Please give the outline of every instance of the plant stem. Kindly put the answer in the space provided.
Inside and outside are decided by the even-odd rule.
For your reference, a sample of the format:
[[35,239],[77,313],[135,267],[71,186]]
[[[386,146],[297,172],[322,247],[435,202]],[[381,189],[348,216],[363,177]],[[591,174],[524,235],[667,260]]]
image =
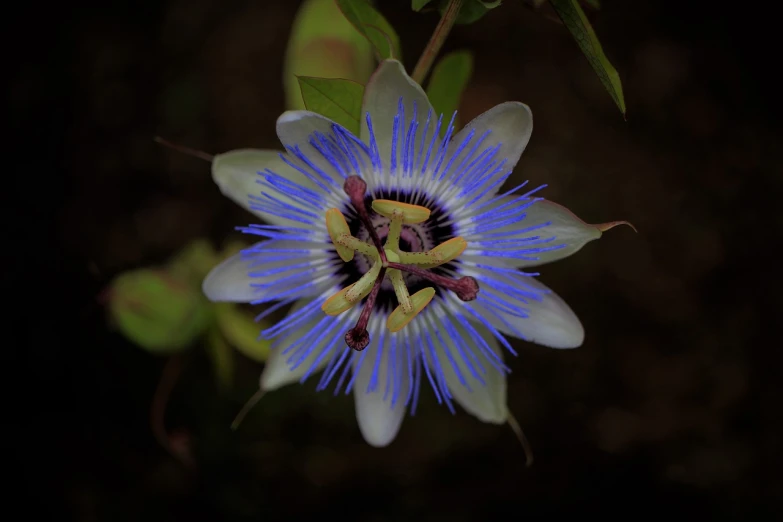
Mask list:
[[162,138],[163,137],[155,136],[154,141],[162,145],[171,149],[209,162],[213,162],[214,156],[202,151],[176,144]]
[[165,427],[165,414],[171,393],[181,373],[183,359],[182,355],[172,355],[165,365],[158,386],[154,394],[150,409],[150,423],[152,432],[158,443],[176,459],[190,469],[195,469],[195,462],[189,450],[189,437],[185,434],[170,434]]
[[463,0],[450,0],[440,21],[436,27],[429,41],[415,67],[412,74],[412,79],[421,85],[426,77],[433,64],[435,59],[454,24],[463,2]]

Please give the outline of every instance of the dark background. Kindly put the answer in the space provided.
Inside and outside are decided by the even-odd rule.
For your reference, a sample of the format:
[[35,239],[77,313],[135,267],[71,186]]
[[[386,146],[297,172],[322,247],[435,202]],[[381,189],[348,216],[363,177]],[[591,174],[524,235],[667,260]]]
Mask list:
[[[188,446],[197,468],[186,468],[156,443],[149,427],[149,406],[166,360],[144,353],[110,328],[96,296],[121,271],[162,261],[194,238],[206,236],[218,242],[251,218],[218,193],[204,162],[162,148],[151,141],[156,134],[214,153],[241,147],[276,148],[274,121],[284,107],[281,77],[283,51],[298,1],[141,0],[17,5],[5,20],[10,136],[5,154],[13,166],[11,199],[3,207],[7,288],[25,283],[10,305],[24,316],[7,324],[7,344],[6,381],[12,385],[5,430],[21,439],[5,448],[22,471],[5,473],[22,489],[27,512],[83,521],[163,520],[310,520],[316,517],[369,521],[437,520],[461,521],[602,513],[609,517],[696,516],[712,519],[771,519],[781,514],[782,354],[779,332],[781,203],[779,33],[773,13],[741,4],[604,0],[602,10],[589,16],[624,82],[629,117],[625,122],[563,27],[511,0],[476,24],[455,29],[445,49],[474,49],[476,70],[461,107],[464,122],[503,100],[522,100],[532,107],[537,128],[515,174],[549,186],[545,193],[591,223],[627,218],[640,232],[619,227],[565,261],[541,268],[542,279],[570,303],[588,331],[583,347],[563,352],[526,344],[512,365],[508,403],[532,442],[537,462],[526,470],[522,450],[508,427],[485,425],[460,411],[453,417],[426,395],[416,417],[406,419],[397,440],[385,450],[366,446],[355,424],[352,398],[313,393],[314,384],[288,387],[265,398],[235,434],[227,425],[255,387],[261,366],[240,357],[236,390],[219,394],[206,358],[197,346],[188,354],[169,405],[167,424]],[[402,38],[406,63],[412,67],[438,18],[411,12],[407,0],[379,2]]]

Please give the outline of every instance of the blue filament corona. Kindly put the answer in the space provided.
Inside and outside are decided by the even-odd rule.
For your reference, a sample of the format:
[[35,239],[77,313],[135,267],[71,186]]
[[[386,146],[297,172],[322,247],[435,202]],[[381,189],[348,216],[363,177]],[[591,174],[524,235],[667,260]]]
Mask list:
[[[455,381],[470,391],[487,384],[487,372],[510,373],[499,352],[479,332],[486,329],[508,353],[516,355],[501,329],[524,339],[520,326],[531,315],[528,307],[541,301],[546,293],[524,281],[538,274],[525,274],[516,269],[472,262],[482,289],[476,301],[463,305],[449,295],[437,295],[432,303],[443,313],[423,314],[400,332],[391,333],[380,327],[373,329],[370,347],[358,353],[345,346],[344,335],[355,323],[359,311],[353,309],[337,316],[325,316],[320,309],[324,301],[347,283],[338,271],[342,263],[332,252],[323,223],[325,211],[340,204],[348,208],[343,186],[345,178],[358,175],[368,181],[370,195],[405,193],[413,204],[436,204],[445,211],[443,220],[457,222],[458,235],[473,238],[469,243],[470,255],[538,261],[540,255],[565,246],[546,233],[547,223],[524,222],[531,206],[542,199],[534,196],[543,186],[517,195],[526,182],[500,194],[497,190],[511,174],[501,143],[493,142],[491,129],[479,134],[474,128],[455,136],[455,111],[443,132],[444,116],[400,99],[389,128],[377,129],[368,112],[363,122],[366,143],[339,125],[326,123],[301,143],[285,143],[287,153],[280,155],[285,169],[299,178],[269,168],[258,173],[259,192],[249,195],[251,208],[275,219],[275,224],[238,227],[241,232],[265,239],[245,252],[257,304],[265,303],[270,306],[256,318],[260,321],[289,304],[295,306],[285,319],[259,333],[261,338],[270,339],[303,382],[322,369],[316,388],[320,391],[335,383],[334,394],[353,390],[360,371],[369,373],[361,392],[380,393],[389,405],[404,404],[415,414],[422,382],[427,380],[437,401],[454,412],[452,387]],[[462,264],[457,259],[454,275],[459,277]],[[379,140],[379,136],[390,136],[389,143]],[[383,326],[384,319],[370,324]]]

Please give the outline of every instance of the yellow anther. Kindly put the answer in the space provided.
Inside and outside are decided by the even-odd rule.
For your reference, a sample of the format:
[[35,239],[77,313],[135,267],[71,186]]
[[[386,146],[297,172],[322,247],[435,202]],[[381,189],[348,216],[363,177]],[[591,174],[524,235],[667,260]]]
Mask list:
[[467,242],[463,237],[459,236],[438,245],[430,251],[440,258],[438,259],[442,263],[452,261],[464,252],[467,247]]
[[380,273],[382,266],[381,262],[378,259],[371,267],[357,282],[353,284],[351,289],[344,295],[346,299],[351,302],[358,302],[369,294],[374,284]]
[[343,234],[336,238],[335,244],[338,244],[344,247],[349,248],[353,251],[357,251],[374,259],[378,259],[379,255],[377,250],[374,246],[364,242],[359,239],[352,236]]
[[401,305],[396,308],[389,316],[387,320],[387,328],[392,332],[396,332],[400,330],[404,327],[429,304],[435,294],[435,289],[432,287],[428,287],[419,291],[410,297],[412,304],[412,309],[411,313],[405,313]]
[[467,247],[467,242],[460,236],[451,239],[426,252],[419,252],[415,253],[401,252],[400,255],[401,263],[419,265],[423,268],[430,268],[438,266],[451,261],[455,259],[464,252]]
[[326,224],[327,230],[338,254],[344,262],[348,262],[352,260],[354,256],[354,249],[341,244],[338,239],[344,236],[350,236],[350,229],[342,213],[337,208],[331,208],[326,211]]
[[400,306],[405,314],[409,314],[413,312],[413,307],[408,290],[405,284],[404,278],[401,272],[396,269],[389,269],[387,273],[391,282]]
[[326,300],[322,305],[322,311],[328,315],[333,316],[339,315],[352,307],[357,302],[353,301],[349,301],[346,297],[347,292],[351,290],[354,284],[351,284]]
[[[322,305],[323,312],[331,316],[336,316],[348,310],[370,294],[378,281],[381,270],[385,268],[399,304],[388,317],[386,325],[391,332],[399,331],[412,321],[430,302],[436,293],[434,287],[427,287],[410,296],[402,270],[414,273],[425,279],[439,281],[445,278],[435,279],[422,270],[435,267],[454,260],[467,249],[467,241],[461,237],[455,237],[426,252],[402,252],[399,248],[403,225],[420,223],[428,220],[432,212],[426,207],[388,200],[376,200],[372,202],[372,209],[378,214],[389,219],[388,231],[382,253],[378,238],[374,236],[377,247],[353,236],[343,214],[336,208],[326,210],[326,224],[328,232],[338,254],[346,262],[352,261],[356,251],[368,257],[372,264],[369,270],[356,281],[327,299]],[[367,317],[365,313],[374,306],[374,299],[368,301],[357,328],[365,328]],[[450,285],[442,283],[447,288],[467,295],[464,288],[456,283]],[[378,225],[367,219],[365,211],[363,221],[365,227]],[[475,287],[469,297],[475,297]],[[396,268],[392,268],[389,264],[395,264]],[[358,349],[349,342],[349,346]],[[400,265],[417,265],[404,267]]]
[[416,205],[388,200],[373,200],[372,207],[375,212],[380,215],[389,218],[393,218],[394,211],[398,210],[402,212],[403,220],[403,224],[414,224],[426,221],[429,217],[431,212],[428,208]]

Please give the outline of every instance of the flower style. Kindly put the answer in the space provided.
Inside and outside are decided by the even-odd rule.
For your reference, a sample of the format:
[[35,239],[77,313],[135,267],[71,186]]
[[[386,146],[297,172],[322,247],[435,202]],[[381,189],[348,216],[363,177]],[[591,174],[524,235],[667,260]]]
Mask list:
[[567,304],[529,273],[519,270],[566,257],[620,222],[589,226],[562,207],[534,195],[543,187],[521,192],[525,184],[500,192],[532,135],[532,112],[519,102],[500,103],[459,130],[435,113],[421,87],[408,77],[399,61],[385,60],[366,85],[359,138],[331,120],[309,111],[288,111],[277,120],[277,133],[286,151],[237,150],[215,157],[212,174],[223,193],[267,222],[238,229],[265,239],[215,267],[204,281],[203,290],[211,300],[270,305],[259,317],[293,304],[287,318],[261,332],[262,337],[276,340],[259,384],[266,392],[322,372],[316,389],[323,390],[336,381],[334,393],[353,391],[360,431],[370,445],[385,446],[395,438],[406,411],[415,412],[423,380],[428,381],[437,400],[454,412],[454,402],[484,422],[503,423],[507,420],[504,350],[516,356],[507,336],[555,348],[574,348],[583,344],[584,328]]

